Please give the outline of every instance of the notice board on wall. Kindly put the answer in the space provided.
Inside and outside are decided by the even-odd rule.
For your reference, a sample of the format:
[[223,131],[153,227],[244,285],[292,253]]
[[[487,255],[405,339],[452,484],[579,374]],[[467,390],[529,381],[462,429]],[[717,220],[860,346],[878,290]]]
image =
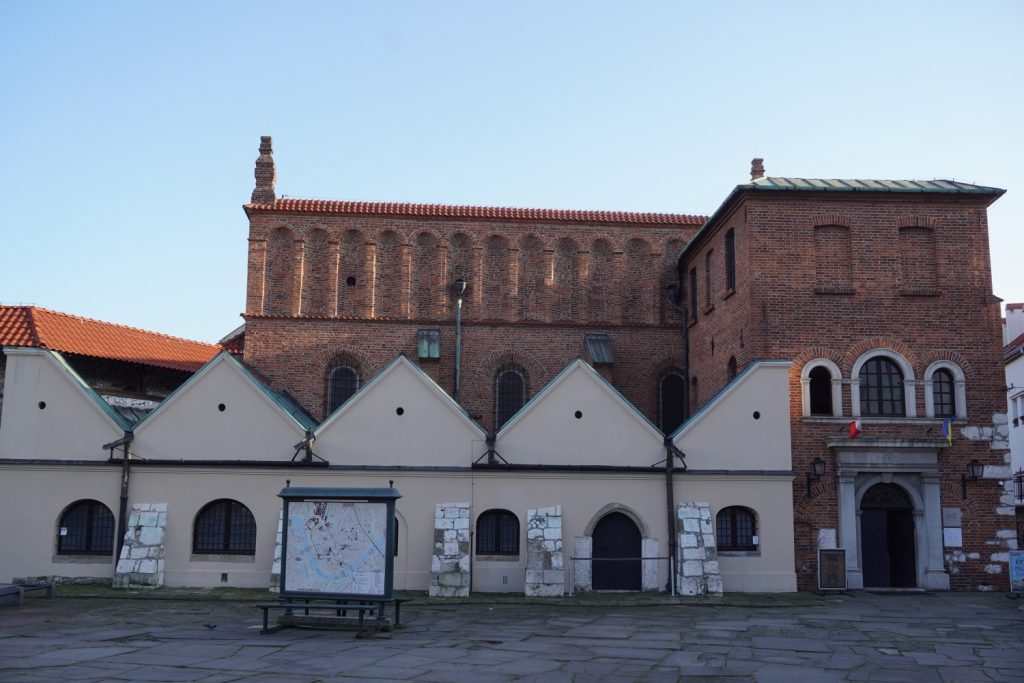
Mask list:
[[835,549],[818,549],[818,584],[819,590],[845,590],[847,586],[846,564],[845,549],[839,548]]

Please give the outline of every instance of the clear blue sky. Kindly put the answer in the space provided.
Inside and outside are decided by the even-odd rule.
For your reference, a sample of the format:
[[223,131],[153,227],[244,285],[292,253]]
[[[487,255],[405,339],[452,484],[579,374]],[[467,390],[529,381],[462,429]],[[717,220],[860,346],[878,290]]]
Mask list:
[[203,340],[215,340],[238,325],[244,305],[247,224],[241,205],[249,200],[260,134],[274,136],[278,196],[710,214],[748,173],[751,157],[763,156],[770,176],[951,179],[1009,189],[989,212],[995,294],[1008,301],[1024,301],[1024,2],[1006,2],[458,2],[39,2],[0,0],[0,194],[4,198],[0,303],[26,303]]

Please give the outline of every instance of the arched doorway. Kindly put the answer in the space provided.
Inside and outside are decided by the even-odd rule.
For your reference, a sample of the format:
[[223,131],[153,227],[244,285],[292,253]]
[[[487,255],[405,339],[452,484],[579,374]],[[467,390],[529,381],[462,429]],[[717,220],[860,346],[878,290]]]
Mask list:
[[862,563],[864,587],[916,587],[915,531],[912,500],[905,490],[894,484],[875,484],[865,492],[861,502],[861,527]]
[[640,530],[630,517],[620,512],[611,512],[600,519],[593,529],[592,538],[592,586],[594,590],[641,590],[641,570],[642,538]]

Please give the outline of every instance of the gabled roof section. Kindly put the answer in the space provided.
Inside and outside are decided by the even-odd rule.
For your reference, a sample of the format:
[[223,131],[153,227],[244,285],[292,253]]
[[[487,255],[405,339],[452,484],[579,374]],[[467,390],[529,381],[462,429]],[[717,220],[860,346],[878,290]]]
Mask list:
[[393,373],[400,368],[408,369],[412,375],[432,392],[455,414],[470,427],[478,432],[482,439],[486,434],[485,430],[443,389],[415,363],[402,354],[395,359],[377,373],[323,421],[315,430],[317,434],[324,432],[333,423],[352,408],[359,400],[363,396],[368,394],[389,375]]
[[1024,333],[1023,333],[1003,347],[1004,361],[1009,362],[1021,356],[1024,356]]
[[752,374],[761,367],[773,366],[790,368],[792,362],[785,360],[755,360],[750,363],[741,371],[724,387],[715,394],[706,402],[669,436],[674,442],[698,423],[703,416],[711,412],[731,394],[739,389],[745,378]]
[[64,353],[121,361],[190,372],[196,371],[219,351],[218,346],[68,314],[32,306],[0,306],[0,346],[43,348]]
[[317,422],[298,404],[290,396],[274,390],[259,379],[252,371],[236,358],[226,351],[222,351],[190,377],[169,395],[136,426],[140,429],[151,421],[165,406],[169,405],[190,387],[199,381],[219,364],[226,363],[263,396],[276,408],[286,415],[302,431],[313,431]]
[[547,384],[501,427],[496,436],[497,440],[517,423],[521,421],[528,413],[534,410],[568,378],[573,373],[582,372],[595,381],[598,387],[606,392],[630,414],[655,433],[658,439],[662,439],[662,432],[621,393],[590,365],[581,359],[577,358],[572,361],[551,380]]
[[125,418],[101,397],[68,363],[59,353],[50,350],[29,348],[10,349],[12,353],[29,354],[39,354],[49,359],[67,378],[72,385],[91,402],[117,428],[123,431],[128,431],[132,429],[133,423]]
[[345,201],[281,198],[270,204],[247,204],[243,207],[248,215],[265,212],[405,216],[443,218],[485,219],[632,224],[681,225],[697,226],[705,223],[706,217],[699,215],[613,211],[569,210],[407,203]]

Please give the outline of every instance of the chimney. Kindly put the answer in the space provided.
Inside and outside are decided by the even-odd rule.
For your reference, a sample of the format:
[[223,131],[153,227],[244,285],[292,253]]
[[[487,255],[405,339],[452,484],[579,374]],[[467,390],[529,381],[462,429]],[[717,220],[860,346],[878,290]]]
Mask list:
[[272,155],[272,141],[271,136],[262,136],[259,149],[260,153],[255,165],[255,177],[256,183],[251,198],[252,204],[272,204],[275,200],[275,167]]
[[763,158],[753,158],[751,164],[751,169],[750,173],[752,181],[762,178],[765,173],[763,162]]

